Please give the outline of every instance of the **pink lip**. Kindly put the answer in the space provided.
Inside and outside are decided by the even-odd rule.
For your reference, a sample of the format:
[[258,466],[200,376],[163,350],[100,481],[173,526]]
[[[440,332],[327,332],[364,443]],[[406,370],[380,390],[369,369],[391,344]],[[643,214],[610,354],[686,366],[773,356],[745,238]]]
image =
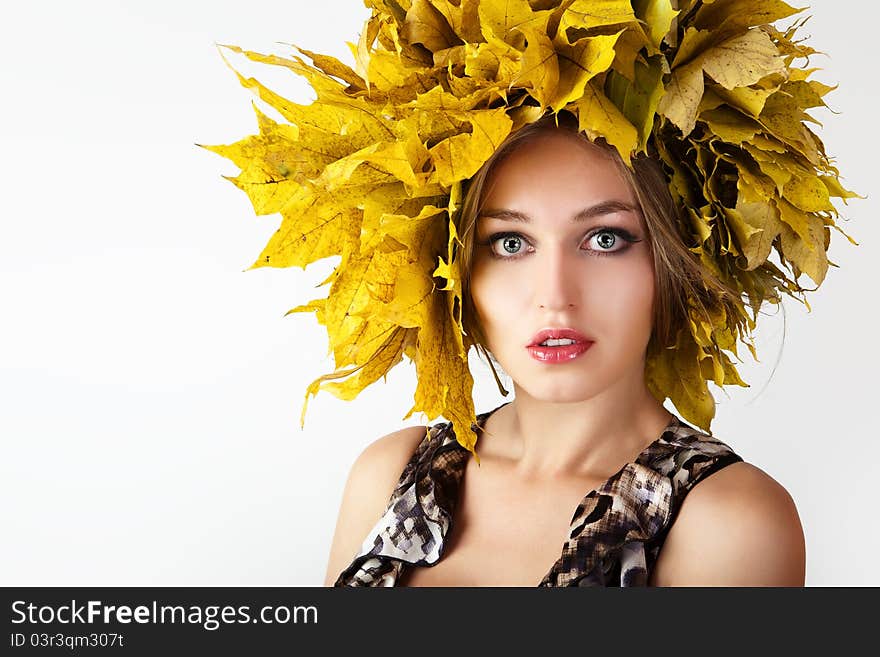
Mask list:
[[[538,332],[532,339],[531,343],[526,347],[531,357],[540,362],[547,363],[563,363],[572,361],[588,350],[594,342],[573,329],[564,328],[544,329]],[[555,346],[541,346],[541,342],[551,338],[556,339],[565,338],[574,340],[574,344]]]
[[592,342],[576,343],[570,345],[545,347],[541,346],[529,346],[527,349],[531,357],[540,362],[547,363],[563,363],[571,361],[577,358],[592,346]]
[[[590,343],[593,341],[571,328],[549,328],[541,330],[533,336],[527,347],[539,346],[542,341],[549,339],[560,339],[565,338],[573,340],[577,343]],[[568,345],[572,347],[577,345]]]

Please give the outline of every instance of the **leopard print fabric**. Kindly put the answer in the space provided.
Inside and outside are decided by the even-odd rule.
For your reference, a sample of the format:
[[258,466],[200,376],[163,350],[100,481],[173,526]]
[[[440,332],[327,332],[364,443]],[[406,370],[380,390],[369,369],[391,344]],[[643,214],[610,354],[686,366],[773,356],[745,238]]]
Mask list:
[[[673,417],[658,438],[599,487],[587,493],[575,511],[568,536],[559,557],[537,586],[546,587],[575,586],[645,586],[667,533],[687,492],[698,482],[727,465],[743,460],[729,446]],[[432,425],[404,469],[385,512],[365,540],[353,561],[340,575],[333,586],[395,586],[403,568],[429,566],[439,562],[455,508],[457,492],[470,453],[457,442],[449,422]],[[494,410],[476,416],[480,427]]]

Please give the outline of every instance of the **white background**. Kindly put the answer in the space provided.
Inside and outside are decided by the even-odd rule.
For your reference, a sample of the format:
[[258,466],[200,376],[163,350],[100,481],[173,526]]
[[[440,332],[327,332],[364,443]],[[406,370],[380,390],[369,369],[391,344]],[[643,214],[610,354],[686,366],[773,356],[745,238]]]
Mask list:
[[[356,455],[371,441],[402,426],[423,423],[423,415],[401,420],[412,404],[415,371],[408,362],[348,404],[324,393],[311,401],[304,431],[298,425],[306,384],[333,366],[325,355],[326,335],[311,314],[282,315],[290,308],[325,293],[313,287],[331,271],[329,259],[310,269],[245,271],[278,225],[278,217],[255,217],[245,195],[220,176],[238,173],[232,163],[194,145],[231,143],[257,130],[249,95],[224,64],[214,43],[234,43],[253,50],[284,52],[283,41],[352,61],[344,41],[355,41],[368,12],[355,0],[170,2],[4,2],[0,38],[2,156],[0,160],[0,487],[0,585],[320,585],[345,478]],[[845,185],[870,197],[844,207],[844,228],[862,244],[856,248],[834,232],[830,256],[838,265],[811,299],[812,313],[789,301],[783,349],[783,315],[764,318],[758,365],[747,358],[741,372],[752,388],[721,394],[713,433],[786,487],[797,503],[808,542],[807,585],[880,585],[875,559],[880,552],[877,444],[877,324],[878,208],[874,183],[877,167],[876,7],[815,0],[805,34],[832,57],[814,57],[818,79],[841,87],[826,98],[836,113],[816,112],[825,127],[819,133],[842,170]],[[235,58],[234,63],[300,103],[312,97],[303,82]],[[475,395],[478,413],[503,402],[486,370],[479,370]]]

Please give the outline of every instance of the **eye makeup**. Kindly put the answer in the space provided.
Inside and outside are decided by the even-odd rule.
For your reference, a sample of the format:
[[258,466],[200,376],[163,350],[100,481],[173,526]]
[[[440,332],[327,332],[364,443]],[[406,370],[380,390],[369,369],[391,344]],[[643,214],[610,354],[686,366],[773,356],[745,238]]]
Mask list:
[[[596,256],[610,256],[620,254],[629,250],[631,244],[643,241],[626,229],[614,226],[601,226],[594,229],[584,237],[583,241],[587,242],[600,235],[612,235],[616,238],[614,244],[620,242],[623,246],[611,250],[597,249],[593,248],[583,249],[587,255]],[[521,252],[501,256],[493,247],[496,242],[503,239],[514,238],[526,245],[530,244],[529,240],[520,233],[512,231],[499,231],[491,234],[483,240],[476,240],[476,244],[488,248],[488,252],[491,257],[501,260],[514,260],[522,257],[527,253]]]

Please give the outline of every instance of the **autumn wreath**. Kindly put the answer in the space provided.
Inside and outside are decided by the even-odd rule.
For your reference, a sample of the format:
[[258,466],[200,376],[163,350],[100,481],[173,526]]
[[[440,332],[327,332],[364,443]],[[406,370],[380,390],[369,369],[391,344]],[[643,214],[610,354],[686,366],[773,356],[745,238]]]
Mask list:
[[681,331],[674,347],[649,356],[645,382],[661,402],[668,397],[685,419],[708,431],[716,406],[707,384],[744,386],[730,357],[741,340],[757,358],[751,335],[762,303],[779,304],[782,292],[807,304],[799,278],[803,272],[819,286],[827,274],[830,234],[838,214],[830,199],[856,196],[842,186],[807,115],[831,88],[809,78],[815,69],[793,67],[816,52],[795,37],[802,20],[781,31],[771,25],[803,11],[776,0],[364,0],[372,12],[353,51],[353,68],[335,58],[296,48],[306,58],[266,55],[225,47],[252,60],[289,69],[309,81],[318,98],[308,106],[291,102],[251,78],[237,77],[286,120],[280,124],[256,109],[260,132],[231,145],[207,147],[233,161],[242,171],[231,180],[248,194],[258,215],[281,213],[281,224],[251,268],[301,266],[332,256],[342,257],[329,279],[327,294],[287,312],[312,312],[327,329],[336,369],[309,385],[300,421],[304,421],[309,396],[323,389],[350,400],[407,356],[415,364],[418,382],[411,411],[451,420],[460,443],[473,451],[475,413],[467,354],[470,342],[462,327],[461,275],[454,218],[461,202],[462,186],[511,132],[549,113],[565,110],[575,115],[581,130],[614,146],[625,161],[645,150],[663,162],[672,196],[680,208],[682,235],[696,259],[741,295],[733,305],[690,309],[690,331]]

